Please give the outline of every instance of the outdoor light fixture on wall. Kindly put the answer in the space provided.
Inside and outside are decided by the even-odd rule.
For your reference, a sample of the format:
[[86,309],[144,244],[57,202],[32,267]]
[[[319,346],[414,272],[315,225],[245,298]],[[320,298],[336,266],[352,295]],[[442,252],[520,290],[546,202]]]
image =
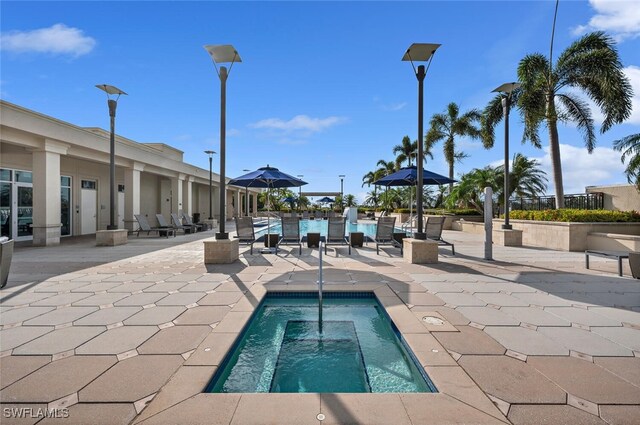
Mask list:
[[509,114],[512,92],[521,86],[521,84],[514,82],[505,83],[493,90],[492,92],[501,93],[505,95],[502,99],[502,103],[505,127],[504,140],[504,198],[505,220],[502,229],[510,230],[512,227],[509,222]]
[[[434,52],[442,45],[438,44],[413,43],[406,51],[401,61],[410,61],[418,81],[418,133],[417,186],[417,197],[416,201],[417,213],[417,230],[414,234],[414,239],[426,239],[426,235],[423,231],[423,168],[424,164],[423,141],[423,85],[426,74],[433,58]],[[419,65],[417,69],[414,65],[414,61],[428,62],[427,68],[423,65]]]
[[[107,230],[115,230],[119,228],[116,222],[116,193],[115,168],[115,122],[117,103],[120,95],[126,95],[128,94],[112,85],[100,84],[94,86],[107,93],[109,114],[110,118],[110,221]],[[116,95],[115,99],[111,99],[111,95]]]
[[[242,61],[236,50],[232,45],[205,45],[204,49],[210,54],[221,83],[221,100],[220,123],[220,216],[219,233],[216,234],[216,239],[221,240],[228,239],[228,233],[225,232],[226,208],[226,190],[225,185],[226,181],[225,166],[225,159],[226,151],[225,147],[226,141],[226,82],[230,71],[234,63]],[[217,67],[221,63],[231,63],[229,70],[224,66]]]

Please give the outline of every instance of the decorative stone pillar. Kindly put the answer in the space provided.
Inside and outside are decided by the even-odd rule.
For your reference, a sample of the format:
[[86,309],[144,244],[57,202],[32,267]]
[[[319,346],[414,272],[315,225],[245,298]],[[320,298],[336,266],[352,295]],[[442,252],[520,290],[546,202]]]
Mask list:
[[184,182],[182,208],[184,213],[191,217],[193,213],[193,183],[195,179],[193,176],[187,176]]
[[34,246],[51,246],[60,244],[61,224],[60,218],[61,210],[60,155],[66,155],[69,146],[46,138],[41,149],[34,150],[32,156],[33,196],[33,221],[32,225]]
[[252,215],[255,216],[257,215],[258,207],[258,201],[257,203],[258,194],[256,193],[252,193],[254,194],[250,194],[252,201],[253,209],[252,207],[253,213]]
[[[180,214],[183,209],[183,186],[185,175],[180,173],[176,178],[171,178],[171,199],[172,203],[171,208],[171,212]],[[171,219],[168,216],[167,219]]]
[[125,228],[130,231],[137,229],[136,221],[134,215],[139,214],[140,212],[140,183],[141,173],[144,168],[144,164],[134,162],[132,168],[125,168],[124,171],[125,199],[125,216],[124,218]]

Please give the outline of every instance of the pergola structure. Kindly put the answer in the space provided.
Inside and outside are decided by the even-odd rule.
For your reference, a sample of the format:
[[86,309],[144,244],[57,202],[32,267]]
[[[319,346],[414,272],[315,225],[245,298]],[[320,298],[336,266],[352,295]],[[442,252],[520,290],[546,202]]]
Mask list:
[[300,194],[301,196],[312,197],[325,197],[323,196],[333,197],[340,196],[340,192],[301,192]]

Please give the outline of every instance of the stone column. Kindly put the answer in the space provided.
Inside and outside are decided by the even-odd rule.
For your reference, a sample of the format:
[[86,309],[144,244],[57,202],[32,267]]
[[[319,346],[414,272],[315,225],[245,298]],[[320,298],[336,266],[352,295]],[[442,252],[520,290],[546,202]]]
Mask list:
[[257,193],[250,194],[250,195],[252,199],[253,211],[253,216],[256,216],[258,209],[258,204],[257,199],[258,201],[258,197]]
[[60,155],[66,155],[69,145],[46,139],[41,149],[34,150],[32,156],[33,194],[33,226],[33,246],[54,246],[60,243],[61,224],[60,220],[61,206],[60,163]]
[[[180,214],[183,209],[183,186],[185,175],[183,174],[178,174],[177,178],[171,178],[171,200],[172,198],[171,212]],[[168,220],[171,217],[167,217]]]
[[235,212],[235,217],[243,216],[242,212],[244,207],[244,203],[242,201],[242,195],[243,191],[238,190],[236,191]]
[[187,176],[184,182],[182,207],[184,213],[191,217],[193,213],[193,183],[195,179],[193,176]]
[[140,181],[141,173],[144,168],[144,164],[134,162],[132,168],[125,168],[124,171],[125,199],[125,216],[124,218],[125,228],[130,231],[137,229],[137,225],[134,215],[139,214],[140,212]]

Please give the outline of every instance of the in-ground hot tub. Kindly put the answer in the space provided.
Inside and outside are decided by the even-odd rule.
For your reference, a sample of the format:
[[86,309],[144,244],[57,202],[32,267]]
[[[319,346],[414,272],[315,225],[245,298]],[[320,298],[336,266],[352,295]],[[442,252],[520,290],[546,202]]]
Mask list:
[[363,393],[436,392],[435,388],[382,306],[371,292],[324,292],[322,324],[318,320],[318,294],[314,292],[270,292],[266,296],[209,383],[206,392],[221,393],[248,393],[267,392],[298,393],[308,392],[319,393]]

